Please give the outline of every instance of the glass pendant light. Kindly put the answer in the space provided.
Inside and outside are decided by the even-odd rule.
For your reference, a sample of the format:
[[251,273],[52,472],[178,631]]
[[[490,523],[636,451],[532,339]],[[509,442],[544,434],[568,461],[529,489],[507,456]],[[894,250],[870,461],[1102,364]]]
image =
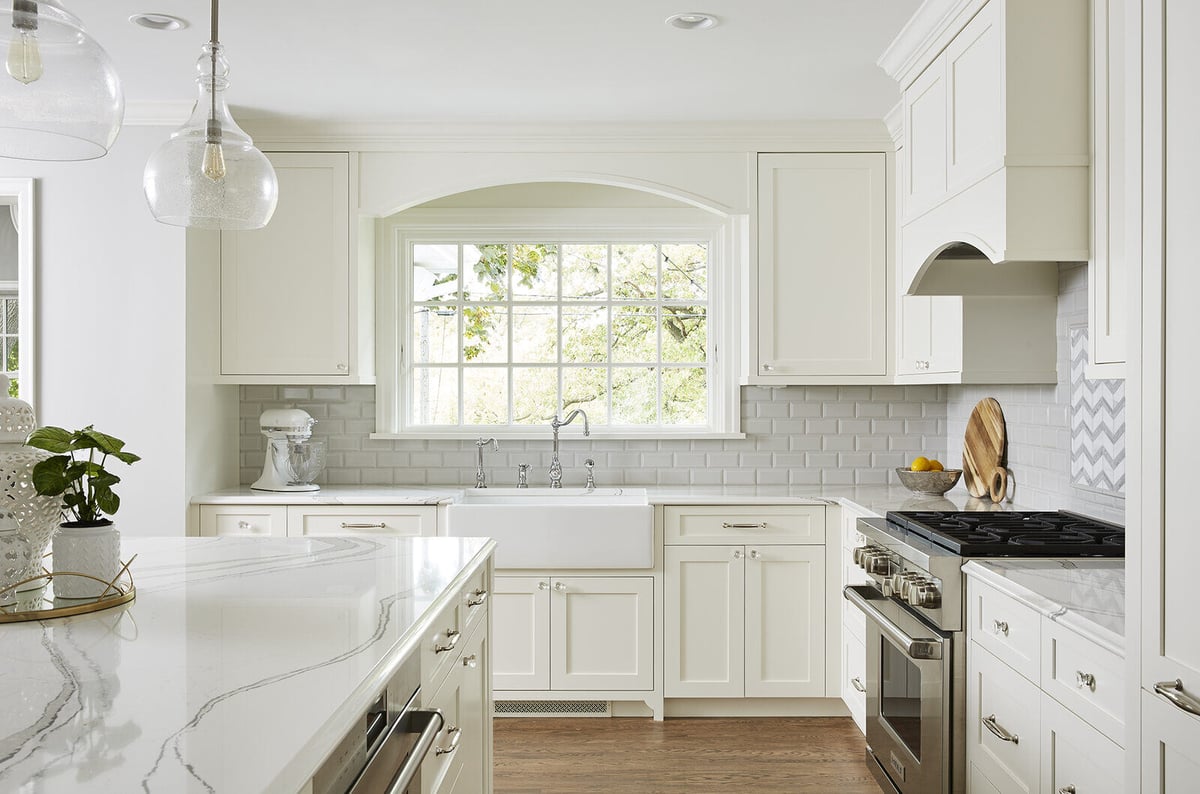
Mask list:
[[233,119],[226,104],[224,92],[228,84],[228,64],[218,39],[218,0],[212,0],[211,39],[204,47],[197,63],[199,96],[190,117],[150,158],[145,168],[143,188],[155,220],[171,225],[224,230],[247,230],[265,227],[275,210],[278,194],[278,182],[271,163]]
[[0,26],[7,70],[0,74],[0,156],[30,160],[84,160],[102,157],[113,144],[123,119],[124,99],[120,82],[109,56],[83,29],[79,20],[54,0],[13,0],[0,9]]

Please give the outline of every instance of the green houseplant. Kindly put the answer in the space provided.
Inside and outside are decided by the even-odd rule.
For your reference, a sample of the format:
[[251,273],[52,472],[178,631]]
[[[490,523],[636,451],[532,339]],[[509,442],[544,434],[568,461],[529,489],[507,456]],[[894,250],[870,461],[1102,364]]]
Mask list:
[[37,463],[32,470],[33,485],[38,494],[45,496],[61,496],[65,521],[62,525],[70,527],[93,527],[110,525],[113,521],[105,516],[113,516],[120,507],[120,498],[112,489],[121,479],[106,469],[105,465],[110,456],[130,465],[141,458],[125,450],[123,441],[95,430],[90,424],[81,430],[71,432],[61,428],[50,426],[37,429],[27,439],[26,444],[53,453],[51,457]]

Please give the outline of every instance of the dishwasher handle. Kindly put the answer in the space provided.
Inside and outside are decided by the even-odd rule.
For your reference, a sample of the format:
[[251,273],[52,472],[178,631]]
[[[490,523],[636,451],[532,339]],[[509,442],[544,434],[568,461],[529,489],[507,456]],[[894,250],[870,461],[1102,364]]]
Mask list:
[[[390,794],[403,794],[409,786],[444,726],[444,718],[440,711],[407,711],[392,727],[379,749],[368,763],[348,794],[365,794],[382,790]],[[405,752],[406,736],[419,731],[418,739],[409,751]]]

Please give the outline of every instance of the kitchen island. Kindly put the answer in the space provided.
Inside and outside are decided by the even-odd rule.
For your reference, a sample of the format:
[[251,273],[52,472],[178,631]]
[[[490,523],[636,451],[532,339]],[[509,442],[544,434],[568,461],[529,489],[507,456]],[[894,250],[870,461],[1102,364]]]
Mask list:
[[127,605],[83,616],[0,626],[0,790],[7,792],[260,792],[295,792],[304,788],[318,766],[356,725],[402,659],[418,653],[426,634],[442,630],[433,621],[456,609],[468,583],[489,582],[493,541],[473,538],[391,538],[346,536],[311,538],[127,538],[122,556],[139,555],[132,567],[138,598]]

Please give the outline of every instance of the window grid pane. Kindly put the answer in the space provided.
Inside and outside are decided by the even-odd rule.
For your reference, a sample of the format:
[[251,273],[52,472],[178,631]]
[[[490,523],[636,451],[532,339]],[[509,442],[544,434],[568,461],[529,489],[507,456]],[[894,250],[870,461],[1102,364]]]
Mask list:
[[[423,299],[408,302],[414,317],[452,314],[458,337],[453,358],[432,352],[443,348],[430,335],[429,324],[409,324],[414,363],[409,388],[410,422],[420,426],[466,427],[540,424],[535,415],[546,412],[544,392],[526,401],[522,396],[523,382],[540,371],[553,371],[556,409],[563,410],[565,400],[588,411],[592,424],[653,428],[705,424],[709,421],[708,282],[707,243],[672,243],[671,278],[664,243],[628,243],[580,244],[511,242],[503,243],[423,243],[410,248],[411,270],[424,266],[416,261],[419,248],[427,261],[433,251],[449,260],[449,248],[456,252],[457,270],[435,278],[452,289],[429,287],[426,275]],[[436,382],[439,404],[430,405],[429,383]],[[452,387],[454,410],[452,420],[445,401]],[[550,297],[542,287],[552,284],[557,300]],[[672,337],[669,351],[665,332],[669,325]],[[574,280],[569,295],[566,286],[568,275]],[[487,397],[504,405],[487,405]],[[619,258],[621,284],[616,283]]]

